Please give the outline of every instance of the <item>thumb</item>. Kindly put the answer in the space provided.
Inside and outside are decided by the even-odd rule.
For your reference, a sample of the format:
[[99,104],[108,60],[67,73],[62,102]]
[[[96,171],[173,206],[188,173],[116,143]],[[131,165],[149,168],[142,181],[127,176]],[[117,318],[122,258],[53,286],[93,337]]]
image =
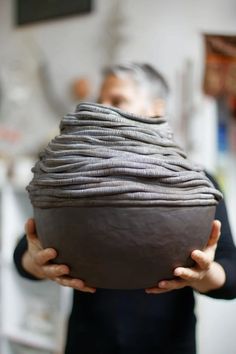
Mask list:
[[207,248],[211,248],[216,246],[219,240],[221,231],[221,222],[217,220],[214,220],[213,223],[211,232],[207,245],[206,249]]
[[36,233],[36,229],[35,222],[33,218],[29,218],[31,219],[28,219],[25,225],[25,230],[27,238],[30,241],[34,241],[38,240]]

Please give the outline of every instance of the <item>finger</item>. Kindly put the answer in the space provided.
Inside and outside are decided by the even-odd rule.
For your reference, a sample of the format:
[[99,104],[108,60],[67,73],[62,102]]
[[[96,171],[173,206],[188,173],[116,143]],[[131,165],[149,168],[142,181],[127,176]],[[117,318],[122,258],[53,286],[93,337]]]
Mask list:
[[162,281],[158,283],[158,287],[148,288],[145,291],[150,294],[157,294],[169,291],[174,290],[180,289],[188,285],[187,282],[181,279],[177,279],[179,280]]
[[159,282],[158,285],[159,288],[167,290],[173,290],[180,289],[188,285],[186,281],[181,279],[176,279],[178,280],[171,280],[167,281],[167,280]]
[[220,237],[221,228],[221,224],[220,221],[216,220],[214,220],[211,232],[206,248],[212,247],[216,246],[218,241]]
[[205,252],[199,251],[201,250],[196,250],[191,253],[191,257],[197,264],[200,268],[200,269],[204,270],[208,270],[213,259],[210,256],[205,250]]
[[202,279],[202,274],[201,270],[200,272],[194,269],[188,268],[179,267],[174,270],[174,275],[179,277],[183,280],[188,282],[195,281]]
[[57,277],[59,278],[55,278],[56,282],[60,284],[61,285],[73,288],[73,289],[80,290],[80,291],[93,293],[97,290],[96,289],[91,287],[87,287],[82,280],[78,279],[74,279],[69,277]]
[[72,281],[73,288],[81,291],[86,292],[94,293],[96,290],[96,288],[90,287],[85,285],[84,281],[81,281],[83,280],[73,278]]
[[69,267],[65,265],[47,265],[42,267],[43,272],[46,278],[52,279],[65,275],[69,274]]
[[86,292],[95,293],[96,291],[96,289],[91,287],[85,286],[83,288],[77,289],[84,292]]
[[39,251],[34,255],[33,256],[34,260],[37,265],[42,266],[49,262],[50,260],[54,259],[57,255],[57,253],[55,249],[51,248],[47,248]]
[[36,232],[35,224],[33,219],[29,219],[26,223],[25,226],[25,230],[27,239],[29,243],[32,243],[42,248],[38,238]]
[[34,219],[33,218],[29,218],[31,219],[28,219],[25,225],[25,230],[26,234],[35,234],[36,232]]
[[154,288],[149,288],[145,289],[145,292],[148,294],[160,294],[165,293],[170,291],[171,290],[161,289],[157,287],[152,287]]

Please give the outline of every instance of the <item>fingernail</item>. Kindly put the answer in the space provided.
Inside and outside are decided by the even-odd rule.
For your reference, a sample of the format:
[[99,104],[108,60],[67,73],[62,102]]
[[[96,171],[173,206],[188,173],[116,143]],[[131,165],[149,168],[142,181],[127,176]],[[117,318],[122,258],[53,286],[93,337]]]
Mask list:
[[174,274],[175,276],[179,276],[181,273],[181,271],[179,270],[174,270]]
[[157,285],[161,288],[165,288],[167,286],[167,282],[163,281],[162,281]]
[[54,257],[55,256],[57,255],[56,251],[53,249],[48,249],[48,251],[49,255]]
[[95,293],[96,291],[96,289],[92,289],[94,290],[90,290],[90,293]]
[[197,257],[199,256],[199,252],[197,251],[193,251],[192,254],[193,255]]
[[69,273],[69,269],[67,267],[63,267],[62,269],[61,267],[61,271],[64,273],[68,273],[67,274]]

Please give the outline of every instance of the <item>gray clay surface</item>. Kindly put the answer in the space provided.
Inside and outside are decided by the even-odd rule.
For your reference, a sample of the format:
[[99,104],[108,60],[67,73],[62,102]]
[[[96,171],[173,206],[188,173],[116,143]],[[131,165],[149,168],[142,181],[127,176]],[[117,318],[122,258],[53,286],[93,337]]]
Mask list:
[[135,116],[117,109],[96,104],[82,103],[77,108],[75,112],[67,115],[61,121],[60,134],[54,138],[42,152],[38,161],[33,169],[34,175],[33,179],[27,188],[35,213],[37,232],[44,247],[55,247],[59,254],[56,262],[69,264],[72,276],[84,279],[88,285],[105,288],[128,289],[143,288],[155,285],[159,280],[172,278],[173,269],[178,265],[189,266],[193,264],[189,257],[193,249],[202,249],[208,241],[216,206],[222,195],[212,184],[200,166],[195,165],[190,162],[183,151],[175,142],[169,126],[165,118]]

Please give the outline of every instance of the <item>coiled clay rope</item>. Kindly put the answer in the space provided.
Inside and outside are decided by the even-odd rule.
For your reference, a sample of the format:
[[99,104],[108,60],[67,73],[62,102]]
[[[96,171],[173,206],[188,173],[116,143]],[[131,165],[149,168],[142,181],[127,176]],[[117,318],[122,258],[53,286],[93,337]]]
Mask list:
[[184,152],[176,144],[167,122],[164,118],[150,118],[133,115],[111,107],[88,103],[81,103],[74,113],[66,115],[62,120],[60,126],[60,135],[55,137],[41,154],[39,160],[33,169],[34,177],[27,189],[30,195],[33,206],[41,208],[72,206],[193,206],[215,205],[222,197],[221,193],[215,189],[200,167],[195,166],[188,161]]

